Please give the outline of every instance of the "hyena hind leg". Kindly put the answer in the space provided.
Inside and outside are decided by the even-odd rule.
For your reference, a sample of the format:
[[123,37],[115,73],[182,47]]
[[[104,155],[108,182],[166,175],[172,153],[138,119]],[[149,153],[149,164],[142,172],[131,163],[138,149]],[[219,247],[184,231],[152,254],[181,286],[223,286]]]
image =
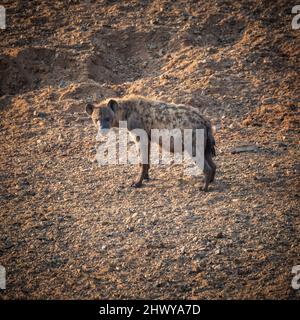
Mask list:
[[210,154],[205,154],[205,158],[212,170],[211,180],[209,181],[211,184],[214,180],[217,166],[216,165],[213,161],[212,159],[212,155]]
[[[144,152],[144,149],[140,149],[138,150],[142,152],[139,155],[139,156],[141,163],[139,163],[139,173],[136,180],[130,185],[133,187],[138,188],[142,186],[143,180],[149,180],[149,176],[150,160],[150,142],[148,145],[148,151],[147,158],[145,153]],[[146,161],[148,163],[143,163],[143,159],[145,160],[144,158],[148,161]],[[144,157],[143,157],[144,154],[146,156]]]
[[150,180],[149,174],[149,170],[150,166],[151,165],[147,164],[146,165],[144,176],[144,180],[148,181],[149,180]]
[[203,190],[206,192],[208,191],[208,186],[212,179],[213,174],[213,170],[210,166],[207,160],[205,158],[204,164],[204,168],[203,172],[205,177]]
[[148,146],[148,163],[146,164],[144,176],[144,180],[149,181],[150,179],[149,174],[150,164],[150,160],[151,156],[150,158],[151,143],[149,141]]

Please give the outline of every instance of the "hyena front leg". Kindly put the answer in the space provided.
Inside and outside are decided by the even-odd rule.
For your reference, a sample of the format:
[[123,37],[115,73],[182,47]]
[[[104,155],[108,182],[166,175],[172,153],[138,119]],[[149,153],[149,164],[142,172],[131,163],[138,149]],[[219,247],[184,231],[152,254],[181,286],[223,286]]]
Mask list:
[[[150,165],[149,163],[150,161],[150,142],[148,142],[148,146],[145,150],[145,148],[141,148],[139,147],[140,154],[139,159],[140,157],[139,169],[139,173],[136,180],[131,184],[131,186],[136,188],[141,187],[143,180],[149,180],[149,173],[148,173]],[[147,163],[142,163],[145,162]],[[146,155],[145,153],[146,151]]]
[[145,177],[147,173],[147,166],[149,165],[145,164],[139,164],[139,173],[136,180],[130,185],[133,187],[138,188],[142,186],[142,183],[145,178]]

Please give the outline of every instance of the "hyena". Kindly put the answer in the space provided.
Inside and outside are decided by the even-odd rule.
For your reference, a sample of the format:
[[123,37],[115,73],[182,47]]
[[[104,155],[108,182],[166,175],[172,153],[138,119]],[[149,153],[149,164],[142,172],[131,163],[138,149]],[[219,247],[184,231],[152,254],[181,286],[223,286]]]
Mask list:
[[[179,128],[180,130],[189,129],[204,129],[204,167],[203,172],[205,177],[204,186],[204,191],[207,191],[209,183],[213,182],[216,170],[216,166],[212,159],[215,154],[215,143],[210,122],[202,116],[196,108],[180,104],[166,103],[139,96],[126,96],[122,98],[108,99],[97,105],[89,103],[86,106],[86,112],[92,118],[93,122],[98,130],[108,129],[119,126],[119,121],[127,121],[127,127],[129,132],[135,129],[141,129],[145,130],[148,136],[148,160],[150,160],[150,154],[151,132],[152,129],[172,129]],[[133,187],[141,187],[143,180],[149,179],[149,173],[150,161],[146,163],[139,163],[140,169],[137,178],[132,184]],[[171,143],[171,152],[174,152],[173,148]],[[193,145],[194,141],[195,134],[193,135]]]

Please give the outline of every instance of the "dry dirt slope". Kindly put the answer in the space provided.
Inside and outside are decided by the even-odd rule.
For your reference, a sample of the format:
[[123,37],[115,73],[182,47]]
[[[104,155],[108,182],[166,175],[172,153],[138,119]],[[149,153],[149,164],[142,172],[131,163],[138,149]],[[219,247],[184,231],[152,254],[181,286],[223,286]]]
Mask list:
[[[299,299],[299,292],[291,288],[292,266],[300,264],[299,179],[299,73],[300,31],[291,29],[291,1],[162,1],[114,1],[29,1],[7,1],[7,30],[0,30],[0,138],[1,144],[0,183],[0,263],[7,269],[7,289],[0,292],[0,298],[50,299],[59,298],[174,298],[229,299],[244,298]],[[216,128],[218,176],[209,193],[202,193],[200,180],[183,176],[183,168],[175,166],[151,169],[152,180],[139,190],[127,186],[136,171],[132,166],[98,167],[89,161],[94,152],[95,130],[83,112],[87,99],[98,100],[112,95],[121,96],[129,93],[149,95],[165,100],[192,104],[213,120]],[[252,152],[232,154],[232,148],[241,145],[254,145],[258,147]]]

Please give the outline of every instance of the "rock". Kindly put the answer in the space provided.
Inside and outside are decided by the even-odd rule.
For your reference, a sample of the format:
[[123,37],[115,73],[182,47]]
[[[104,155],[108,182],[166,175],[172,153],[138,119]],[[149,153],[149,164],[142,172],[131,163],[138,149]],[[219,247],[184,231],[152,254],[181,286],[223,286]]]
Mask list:
[[220,239],[223,238],[224,238],[224,236],[222,232],[218,232],[216,236],[216,238]]
[[63,80],[61,80],[59,84],[60,89],[61,88],[63,88],[67,87],[67,85],[65,81]]
[[221,252],[221,250],[219,249],[217,249],[213,252],[217,255],[219,255]]
[[133,232],[134,231],[134,227],[133,226],[129,226],[128,228],[127,226],[127,231],[129,232]]
[[152,43],[148,45],[148,47],[150,50],[158,48],[157,47],[157,45],[153,43]]
[[249,146],[245,146],[235,147],[231,149],[231,153],[234,154],[246,152],[258,152],[258,147],[254,145],[247,145]]
[[135,212],[131,217],[133,220],[136,216],[137,218],[138,213],[139,212]]
[[205,258],[206,254],[205,252],[199,252],[197,253],[193,256],[194,261],[195,260],[200,260],[204,258]]
[[161,50],[160,48],[158,55],[161,56],[165,55],[166,51],[163,47]]
[[267,98],[263,100],[262,103],[265,104],[273,104],[277,102],[277,100],[273,98]]
[[208,53],[210,54],[214,54],[218,52],[217,48],[211,47],[210,46],[207,50]]
[[45,118],[46,117],[46,113],[44,112],[40,112],[36,110],[33,112],[34,117],[35,116],[41,118]]
[[30,185],[30,184],[27,179],[24,179],[24,180],[20,182],[19,186],[21,187],[25,187]]
[[7,250],[13,247],[14,245],[11,240],[8,239],[5,241],[4,248]]
[[44,112],[38,112],[37,116],[40,118],[46,118],[47,114]]
[[159,24],[159,20],[157,19],[153,19],[149,22],[153,25],[158,25]]

